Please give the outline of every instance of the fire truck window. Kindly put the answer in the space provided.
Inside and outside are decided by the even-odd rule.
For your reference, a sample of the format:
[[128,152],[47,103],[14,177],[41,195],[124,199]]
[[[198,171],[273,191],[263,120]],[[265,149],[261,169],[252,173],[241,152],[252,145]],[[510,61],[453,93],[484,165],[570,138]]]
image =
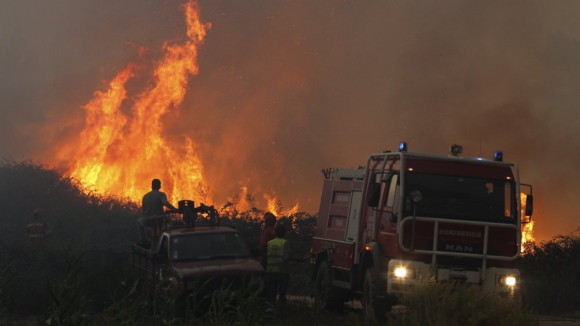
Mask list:
[[511,208],[512,203],[511,202],[511,184],[508,182],[506,182],[505,185],[504,195],[505,199],[505,216],[510,217],[512,217]]
[[[416,205],[417,215],[447,218],[459,218],[479,221],[504,220],[509,217],[510,222],[515,221],[513,214],[513,192],[512,184],[503,180],[493,180],[480,178],[462,177],[447,175],[437,175],[417,173],[407,175],[405,190],[405,198],[409,197],[409,191],[418,190],[422,192],[422,200]],[[412,208],[412,204],[405,208],[409,212]]]
[[393,207],[395,200],[395,194],[397,187],[398,175],[393,175],[388,186],[388,193],[386,197],[386,201],[385,206],[388,207]]
[[399,186],[396,182],[394,187],[395,187],[393,203],[393,208],[392,213],[393,211],[393,216],[395,216],[399,213],[400,203],[400,184]]

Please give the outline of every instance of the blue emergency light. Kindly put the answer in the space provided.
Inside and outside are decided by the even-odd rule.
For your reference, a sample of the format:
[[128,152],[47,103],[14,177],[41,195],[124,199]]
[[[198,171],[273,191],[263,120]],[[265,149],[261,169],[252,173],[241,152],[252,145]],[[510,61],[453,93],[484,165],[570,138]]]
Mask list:
[[502,151],[496,151],[494,154],[494,161],[502,162],[503,160],[503,155]]
[[407,143],[405,142],[400,142],[399,147],[399,152],[407,152]]

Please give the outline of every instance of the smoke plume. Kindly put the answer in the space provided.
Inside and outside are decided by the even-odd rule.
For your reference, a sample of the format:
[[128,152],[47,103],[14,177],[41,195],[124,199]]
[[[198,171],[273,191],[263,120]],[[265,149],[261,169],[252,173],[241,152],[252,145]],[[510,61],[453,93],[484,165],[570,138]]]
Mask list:
[[[190,76],[187,93],[176,114],[163,119],[168,139],[185,135],[194,141],[216,204],[222,203],[245,186],[263,203],[265,194],[274,195],[288,207],[298,202],[302,210],[317,213],[322,180],[321,167],[356,167],[364,163],[369,154],[395,148],[400,141],[407,141],[411,151],[445,154],[453,143],[464,145],[464,155],[490,158],[495,150],[504,150],[504,160],[518,162],[522,181],[534,185],[536,238],[542,240],[556,234],[566,234],[577,228],[579,221],[570,204],[580,190],[580,173],[575,165],[580,161],[579,103],[580,69],[580,3],[573,1],[546,2],[460,1],[405,2],[401,1],[358,2],[352,1],[200,1],[201,19],[212,26],[198,52],[199,74]],[[162,43],[183,40],[186,28],[179,1],[132,0],[112,2],[27,0],[0,3],[0,114],[0,157],[27,158],[66,168],[74,154],[74,146],[85,124],[84,107],[97,90],[102,90],[130,61],[141,67],[143,76],[161,54]],[[148,81],[143,77],[127,82],[128,97],[136,94]],[[149,180],[143,180],[143,192],[149,188]]]

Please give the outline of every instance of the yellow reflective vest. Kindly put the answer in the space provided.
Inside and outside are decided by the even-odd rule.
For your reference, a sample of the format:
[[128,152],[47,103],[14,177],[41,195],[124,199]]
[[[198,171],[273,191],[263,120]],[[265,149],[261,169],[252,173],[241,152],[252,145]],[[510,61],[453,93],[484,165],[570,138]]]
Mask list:
[[287,263],[284,258],[284,247],[286,243],[286,240],[282,238],[276,238],[269,241],[267,245],[267,273],[289,273],[289,267]]

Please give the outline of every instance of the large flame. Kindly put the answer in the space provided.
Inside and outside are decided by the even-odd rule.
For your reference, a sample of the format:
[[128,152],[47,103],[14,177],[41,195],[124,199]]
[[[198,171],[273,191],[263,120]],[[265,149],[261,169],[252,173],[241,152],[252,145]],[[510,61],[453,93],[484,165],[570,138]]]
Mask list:
[[[533,243],[535,240],[533,233],[534,221],[530,221],[530,222],[526,224],[522,224],[522,226],[521,252],[525,252],[525,244],[528,243]],[[521,216],[523,217],[525,216],[526,200],[527,195],[523,193],[520,194],[521,206]]]
[[286,209],[282,206],[281,202],[276,196],[276,194],[270,195],[264,193],[264,197],[267,202],[268,211],[275,215],[276,217],[283,216],[289,216],[294,214],[298,212],[299,204],[297,203],[291,207]]
[[[169,142],[164,133],[165,128],[161,120],[166,115],[176,115],[185,95],[189,76],[197,74],[198,70],[197,59],[198,48],[203,42],[210,24],[200,23],[198,4],[192,0],[183,5],[187,26],[187,40],[181,44],[167,43],[163,44],[163,56],[155,65],[151,84],[134,97],[128,99],[125,83],[136,74],[136,65],[130,64],[113,78],[106,91],[96,91],[91,101],[84,106],[86,113],[86,124],[79,141],[78,150],[72,160],[68,173],[84,185],[99,192],[120,195],[138,201],[149,186],[151,179],[159,178],[171,201],[182,199],[212,200],[203,176],[203,165],[196,152],[196,145],[193,140],[183,135],[181,140]],[[127,115],[121,111],[121,105],[128,100],[131,106],[131,116]]]

